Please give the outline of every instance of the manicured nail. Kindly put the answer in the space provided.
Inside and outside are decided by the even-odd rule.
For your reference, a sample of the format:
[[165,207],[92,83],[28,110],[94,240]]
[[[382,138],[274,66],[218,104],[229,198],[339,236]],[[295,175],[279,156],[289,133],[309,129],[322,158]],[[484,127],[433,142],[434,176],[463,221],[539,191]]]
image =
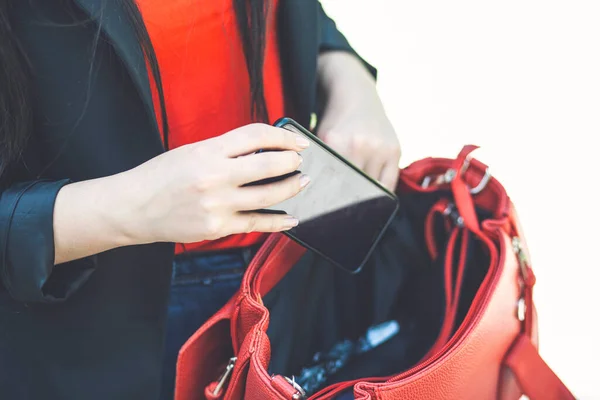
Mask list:
[[296,136],[296,142],[299,147],[304,148],[305,148],[309,147],[310,143],[307,139],[301,136]]
[[299,159],[298,167],[299,166],[303,163],[303,157],[299,154],[298,153]]
[[302,175],[300,178],[300,185],[302,189],[306,187],[310,182],[311,180],[309,176],[307,175]]
[[300,221],[296,218],[292,217],[287,217],[284,222],[284,227],[286,230],[298,226],[299,222]]

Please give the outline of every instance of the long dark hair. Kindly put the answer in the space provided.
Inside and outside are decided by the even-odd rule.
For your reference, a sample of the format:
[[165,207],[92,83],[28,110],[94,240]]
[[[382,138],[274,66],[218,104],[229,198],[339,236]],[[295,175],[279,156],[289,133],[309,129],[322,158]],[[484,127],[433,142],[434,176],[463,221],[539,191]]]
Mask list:
[[[32,89],[30,84],[29,65],[26,54],[21,47],[12,30],[12,23],[10,17],[11,5],[23,0],[0,0],[0,177],[12,162],[18,161],[25,148],[32,129],[33,114],[31,106]],[[250,92],[252,117],[257,121],[268,122],[268,116],[263,87],[263,73],[266,27],[266,15],[269,0],[232,0],[234,7],[250,81]],[[146,57],[159,95],[164,137],[168,146],[168,124],[158,61],[140,12],[134,0],[120,0],[130,22],[134,28],[137,38]]]

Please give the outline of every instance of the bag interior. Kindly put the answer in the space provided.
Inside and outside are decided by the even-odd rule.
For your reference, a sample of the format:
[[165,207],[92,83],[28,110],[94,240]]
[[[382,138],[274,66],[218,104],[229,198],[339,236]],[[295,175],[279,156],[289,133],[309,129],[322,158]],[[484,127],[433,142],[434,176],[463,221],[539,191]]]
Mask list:
[[[434,231],[439,255],[434,261],[428,253],[425,238],[425,219],[432,206],[443,197],[450,198],[450,193],[441,191],[433,193],[414,193],[401,195],[401,210],[387,230],[366,265],[358,274],[352,275],[336,267],[309,251],[265,297],[264,302],[270,312],[269,338],[271,343],[271,360],[268,373],[299,377],[304,368],[315,364],[314,358],[317,353],[327,353],[342,341],[356,342],[365,335],[370,327],[391,321],[397,321],[398,332],[381,344],[365,352],[351,356],[341,368],[316,387],[308,388],[308,395],[334,383],[368,377],[383,377],[401,373],[416,365],[431,348],[440,333],[445,313],[444,268],[445,251],[449,236],[442,216],[436,219]],[[471,306],[474,297],[488,271],[489,257],[487,248],[469,233],[466,265],[454,331],[459,327]],[[459,236],[454,257],[454,268],[458,265],[458,251],[461,245]],[[478,210],[480,221],[489,217],[485,211]]]

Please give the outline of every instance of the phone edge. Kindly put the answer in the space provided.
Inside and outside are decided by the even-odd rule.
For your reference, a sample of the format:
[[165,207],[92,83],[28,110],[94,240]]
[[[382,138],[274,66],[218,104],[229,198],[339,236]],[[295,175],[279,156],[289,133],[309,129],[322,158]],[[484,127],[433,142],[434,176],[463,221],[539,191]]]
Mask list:
[[390,216],[374,241],[370,249],[356,269],[350,270],[344,267],[305,242],[297,238],[287,231],[282,232],[288,237],[305,248],[309,249],[328,261],[332,264],[346,272],[353,275],[357,274],[362,270],[386,231],[390,225],[400,208],[400,204],[398,196],[389,190],[378,181],[371,177],[348,160],[335,151],[314,134],[309,131],[293,119],[288,117],[284,117],[276,120],[273,126],[283,129],[286,124],[292,125],[304,134],[308,136],[319,145],[338,159],[353,169],[372,183],[384,191],[391,198],[395,201],[395,207]]

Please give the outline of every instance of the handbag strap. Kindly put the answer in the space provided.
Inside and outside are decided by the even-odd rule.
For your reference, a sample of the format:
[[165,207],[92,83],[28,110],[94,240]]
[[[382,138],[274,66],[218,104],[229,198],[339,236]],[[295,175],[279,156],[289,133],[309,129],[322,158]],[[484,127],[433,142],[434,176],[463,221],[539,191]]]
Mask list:
[[533,303],[533,289],[536,279],[523,249],[518,242],[517,253],[519,259],[522,291],[522,300],[524,304],[523,315],[519,316],[522,322],[522,331],[513,344],[505,358],[504,365],[512,371],[524,394],[531,400],[570,400],[575,398],[564,384],[545,362],[532,342],[534,318]]
[[521,334],[515,341],[508,353],[504,361],[504,365],[512,371],[523,393],[531,400],[570,400],[575,398],[565,385],[544,361],[530,339],[526,334]]

